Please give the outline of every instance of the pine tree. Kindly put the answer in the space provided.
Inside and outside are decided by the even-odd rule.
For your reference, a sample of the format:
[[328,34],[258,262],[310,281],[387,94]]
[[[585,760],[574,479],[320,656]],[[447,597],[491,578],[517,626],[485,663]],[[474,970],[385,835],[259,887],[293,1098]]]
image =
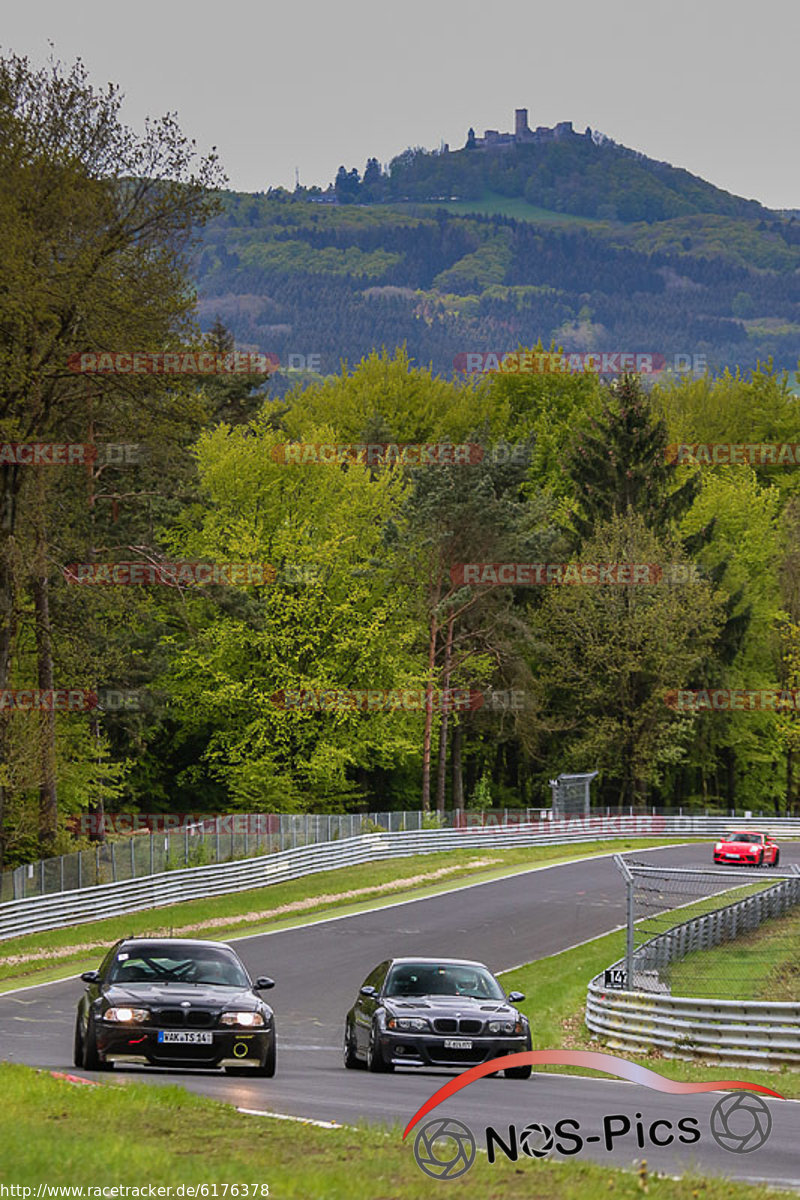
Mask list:
[[667,432],[665,422],[655,419],[649,399],[635,376],[624,375],[609,386],[609,400],[599,419],[591,422],[590,432],[580,435],[566,470],[573,483],[579,507],[573,514],[573,523],[579,542],[586,540],[598,524],[632,510],[638,513],[653,532],[661,536],[668,534],[679,519],[690,507],[699,492],[699,475],[690,476],[678,489],[673,486],[674,469],[667,461]]

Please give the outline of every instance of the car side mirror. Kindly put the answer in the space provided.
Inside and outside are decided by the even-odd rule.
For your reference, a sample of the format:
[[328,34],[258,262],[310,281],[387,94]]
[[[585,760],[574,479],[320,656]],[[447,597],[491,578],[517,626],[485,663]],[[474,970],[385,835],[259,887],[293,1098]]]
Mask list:
[[99,983],[101,978],[99,971],[95,970],[82,973],[80,977],[82,981],[86,982],[88,984],[92,984]]
[[261,976],[256,979],[254,986],[255,990],[267,990],[273,988],[275,985],[275,981],[269,977]]
[[375,986],[369,985],[365,985],[360,988],[360,994],[367,997],[371,997],[377,994]]
[[516,1003],[521,1001],[525,999],[525,994],[519,991],[511,991],[508,995],[508,1000],[512,1003]]

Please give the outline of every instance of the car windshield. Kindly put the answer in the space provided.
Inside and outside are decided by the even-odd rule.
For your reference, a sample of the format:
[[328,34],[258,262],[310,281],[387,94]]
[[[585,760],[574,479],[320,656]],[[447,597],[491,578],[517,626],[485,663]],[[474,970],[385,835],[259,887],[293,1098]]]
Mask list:
[[742,832],[744,833],[734,833],[729,836],[728,840],[732,842],[747,843],[753,843],[760,844],[762,840],[762,835],[754,833]]
[[462,996],[480,999],[503,1000],[505,996],[500,986],[488,970],[479,966],[470,965],[418,963],[402,963],[394,966],[388,975],[385,994],[392,997],[415,996]]
[[166,984],[175,983],[203,984],[241,988],[250,986],[243,968],[233,953],[202,946],[198,947],[153,945],[144,944],[120,950],[112,966],[108,982],[121,984],[152,983]]

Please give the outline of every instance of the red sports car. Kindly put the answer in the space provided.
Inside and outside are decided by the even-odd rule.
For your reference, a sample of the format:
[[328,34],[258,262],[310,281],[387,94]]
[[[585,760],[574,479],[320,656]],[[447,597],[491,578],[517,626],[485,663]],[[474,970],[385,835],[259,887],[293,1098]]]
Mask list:
[[728,834],[714,845],[713,860],[715,864],[739,863],[747,865],[778,867],[780,859],[779,848],[770,836],[763,833],[750,831],[735,831]]

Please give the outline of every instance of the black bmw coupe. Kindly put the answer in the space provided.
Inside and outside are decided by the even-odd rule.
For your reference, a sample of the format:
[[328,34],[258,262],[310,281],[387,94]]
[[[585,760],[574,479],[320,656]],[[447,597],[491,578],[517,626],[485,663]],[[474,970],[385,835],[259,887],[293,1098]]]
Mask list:
[[[366,979],[346,1019],[344,1038],[344,1065],[348,1068],[365,1068],[374,1072],[392,1072],[396,1066],[463,1067],[476,1065],[500,1056],[532,1049],[529,1020],[513,1006],[525,996],[519,992],[506,993],[485,965],[475,961],[423,958],[397,958],[383,961]],[[532,1069],[530,1065],[504,1069],[506,1078],[529,1078]]]
[[275,986],[266,976],[252,981],[237,954],[225,943],[187,939],[124,939],[112,946],[98,970],[80,976],[87,986],[78,1004],[73,1055],[75,1065],[88,1069],[110,1069],[114,1063],[137,1063],[165,1067],[224,1068],[229,1072],[273,1077],[276,1063],[274,1011],[255,993]]

